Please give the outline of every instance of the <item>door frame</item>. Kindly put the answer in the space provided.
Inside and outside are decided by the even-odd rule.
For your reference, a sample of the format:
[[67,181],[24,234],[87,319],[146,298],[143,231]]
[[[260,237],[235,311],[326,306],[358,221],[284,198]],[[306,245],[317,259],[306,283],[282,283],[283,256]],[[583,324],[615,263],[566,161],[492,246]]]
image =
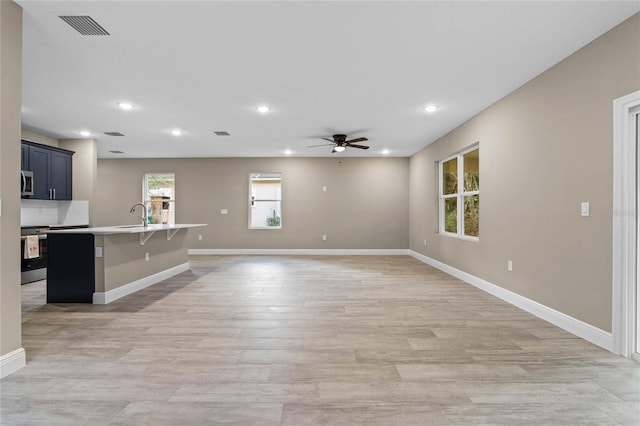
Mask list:
[[613,352],[629,358],[634,356],[634,324],[636,316],[636,276],[637,254],[637,199],[638,186],[637,182],[638,170],[637,164],[638,154],[636,145],[634,111],[640,104],[640,91],[636,91],[613,101],[613,155],[613,209],[611,213],[613,221],[612,281],[613,287],[612,312],[612,334]]

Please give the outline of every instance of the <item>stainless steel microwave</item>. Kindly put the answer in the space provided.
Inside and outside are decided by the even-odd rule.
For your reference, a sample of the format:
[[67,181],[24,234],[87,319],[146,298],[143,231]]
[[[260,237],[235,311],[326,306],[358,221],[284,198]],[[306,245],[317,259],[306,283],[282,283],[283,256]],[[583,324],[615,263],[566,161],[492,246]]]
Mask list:
[[34,195],[34,179],[33,172],[29,171],[21,171],[21,196],[30,196]]

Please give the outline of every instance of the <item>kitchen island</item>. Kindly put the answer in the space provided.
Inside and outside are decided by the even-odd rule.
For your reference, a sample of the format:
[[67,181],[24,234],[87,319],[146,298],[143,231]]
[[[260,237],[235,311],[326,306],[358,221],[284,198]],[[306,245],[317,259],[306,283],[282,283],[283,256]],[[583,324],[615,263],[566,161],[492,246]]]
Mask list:
[[154,284],[189,269],[187,240],[188,228],[207,226],[204,224],[181,224],[165,225],[153,224],[148,226],[132,225],[56,230],[48,232],[47,303],[83,303],[106,304]]

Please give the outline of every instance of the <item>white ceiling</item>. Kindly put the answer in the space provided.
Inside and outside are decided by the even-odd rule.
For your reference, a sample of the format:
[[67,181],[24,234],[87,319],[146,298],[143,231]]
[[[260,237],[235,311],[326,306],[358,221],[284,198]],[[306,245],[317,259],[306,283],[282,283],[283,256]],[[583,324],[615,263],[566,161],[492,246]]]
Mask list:
[[[81,138],[78,132],[87,128],[98,142],[98,157],[278,157],[291,150],[294,156],[378,156],[387,148],[392,156],[411,155],[638,11],[639,1],[426,2],[260,1],[21,1],[16,1],[24,8],[23,67],[23,126],[59,138]],[[331,147],[306,148],[335,133],[348,133],[349,137],[368,136],[371,149],[331,154]],[[82,36],[57,16],[61,15],[89,15],[109,32],[109,36]],[[136,105],[132,111],[121,111],[115,103],[126,100]],[[263,102],[273,108],[269,114],[259,114],[254,108]],[[421,109],[431,102],[441,107],[430,115]],[[127,136],[113,137],[104,135],[105,131],[120,131]],[[177,138],[168,132],[178,126],[184,134]],[[216,136],[213,131],[229,131],[231,136]]]

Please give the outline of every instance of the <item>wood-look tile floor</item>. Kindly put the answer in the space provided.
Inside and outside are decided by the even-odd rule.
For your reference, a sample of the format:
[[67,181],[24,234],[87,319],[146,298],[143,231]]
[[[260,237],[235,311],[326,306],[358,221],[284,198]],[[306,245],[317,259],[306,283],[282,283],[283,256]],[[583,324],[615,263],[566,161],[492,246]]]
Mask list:
[[640,364],[612,354],[416,260],[406,256],[199,256],[191,258],[192,270],[107,305],[45,304],[43,282],[23,286],[23,345],[27,354],[27,367],[0,381],[0,424],[5,425],[76,424],[99,425],[198,425],[223,424],[306,425],[551,424],[640,425]]

